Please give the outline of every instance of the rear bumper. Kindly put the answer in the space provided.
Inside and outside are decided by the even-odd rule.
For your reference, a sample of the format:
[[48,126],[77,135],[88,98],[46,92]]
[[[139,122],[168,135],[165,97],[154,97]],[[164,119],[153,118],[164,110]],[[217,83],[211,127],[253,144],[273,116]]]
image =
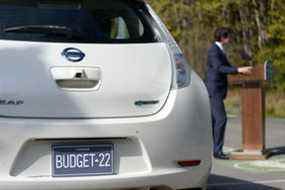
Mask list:
[[150,173],[110,177],[102,177],[84,178],[86,179],[78,178],[70,178],[60,179],[46,178],[16,179],[10,179],[0,180],[1,185],[1,189],[12,190],[39,190],[37,189],[46,190],[87,190],[91,190],[98,189],[103,190],[131,188],[139,188],[148,186],[155,187],[166,187],[175,189],[180,187],[184,189],[190,187],[201,187],[205,184],[208,177],[207,172],[202,172],[197,169],[191,172],[181,169],[165,169],[163,170],[157,170]]
[[[0,119],[0,190],[39,190],[51,190],[68,189],[73,190],[134,188],[148,186],[166,186],[175,189],[181,189],[193,187],[202,187],[206,182],[211,166],[211,150],[212,146],[211,135],[209,102],[205,87],[199,82],[192,82],[191,87],[171,91],[168,102],[158,114],[147,117],[133,118],[84,120],[20,119],[4,118]],[[56,178],[51,177],[51,151],[50,146],[53,142],[80,141],[94,142],[102,140],[112,141],[117,147],[116,168],[117,174],[109,176],[86,177]],[[182,168],[177,165],[176,160],[192,160],[203,160],[200,166],[189,168]],[[192,81],[198,81],[198,77],[194,74]]]

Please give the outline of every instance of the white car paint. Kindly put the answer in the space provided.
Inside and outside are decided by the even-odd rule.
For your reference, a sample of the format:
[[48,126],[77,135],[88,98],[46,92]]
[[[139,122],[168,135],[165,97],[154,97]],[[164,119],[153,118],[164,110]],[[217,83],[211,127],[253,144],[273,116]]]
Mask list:
[[[198,188],[205,189],[211,166],[211,148],[212,150],[210,108],[208,94],[203,82],[193,70],[184,65],[187,78],[184,84],[178,84],[178,73],[175,56],[182,53],[178,46],[158,17],[148,5],[149,11],[162,32],[164,37],[164,41],[155,43],[109,44],[68,44],[62,43],[1,40],[0,45],[1,64],[0,75],[0,98],[12,101],[24,100],[20,105],[0,105],[0,190],[100,190],[123,189],[142,189],[153,188],[161,190],[168,190]],[[56,143],[78,143],[99,144],[106,141],[114,144],[114,174],[101,176],[69,177],[52,177],[52,151],[51,146]],[[89,89],[68,89],[59,87],[55,80],[69,78],[76,72],[87,67],[85,72],[95,80],[101,79],[99,86]],[[84,52],[86,56],[82,63],[71,63],[62,57],[61,53],[65,48],[74,46]],[[181,167],[177,162],[183,160],[201,160],[201,164],[191,167]],[[157,104],[137,106],[133,103],[138,100],[146,101],[159,100]],[[185,63],[183,58],[181,65]]]
[[[112,44],[108,45],[82,44],[72,44],[72,47],[78,48],[86,54],[86,58],[79,63],[71,63],[61,55],[63,50],[71,46],[69,43],[55,43],[14,41],[0,40],[0,56],[3,57],[0,72],[1,79],[0,83],[1,89],[0,94],[2,99],[16,99],[25,100],[23,105],[16,107],[8,105],[0,107],[0,115],[17,117],[60,118],[97,118],[120,117],[129,117],[151,115],[157,113],[164,104],[168,96],[171,87],[172,75],[171,60],[165,43],[116,45]],[[61,69],[66,72],[76,68],[87,72],[95,68],[100,69],[100,89],[69,89],[60,88],[56,82],[56,73],[53,71]],[[135,102],[142,100],[154,100],[160,102],[154,105],[141,107],[136,106]],[[68,77],[71,79],[75,76],[60,72],[61,77]],[[17,81],[21,81],[21,85],[17,85]],[[17,77],[11,79],[12,74]]]

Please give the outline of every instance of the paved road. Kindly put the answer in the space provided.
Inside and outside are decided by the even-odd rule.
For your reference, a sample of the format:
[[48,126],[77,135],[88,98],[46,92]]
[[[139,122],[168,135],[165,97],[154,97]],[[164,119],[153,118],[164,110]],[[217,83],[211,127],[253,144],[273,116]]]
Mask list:
[[[245,161],[241,162],[233,161],[226,161],[214,160],[212,174],[209,180],[209,190],[274,190],[278,189],[285,190],[285,119],[267,119],[267,132],[266,139],[267,143],[266,146],[275,152],[275,156],[271,157],[269,161]],[[233,149],[239,149],[241,146],[241,135],[240,118],[229,118],[229,123],[226,134],[226,140],[225,147],[226,151],[230,151]]]

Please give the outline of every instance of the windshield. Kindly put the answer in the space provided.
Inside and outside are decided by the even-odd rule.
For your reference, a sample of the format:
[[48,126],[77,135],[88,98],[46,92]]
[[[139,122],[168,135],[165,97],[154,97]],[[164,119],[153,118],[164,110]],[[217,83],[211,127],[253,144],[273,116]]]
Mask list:
[[74,1],[52,0],[8,1],[0,1],[0,39],[32,41],[55,42],[94,43],[145,43],[158,41],[158,34],[155,34],[153,27],[141,3],[131,0],[78,0]]

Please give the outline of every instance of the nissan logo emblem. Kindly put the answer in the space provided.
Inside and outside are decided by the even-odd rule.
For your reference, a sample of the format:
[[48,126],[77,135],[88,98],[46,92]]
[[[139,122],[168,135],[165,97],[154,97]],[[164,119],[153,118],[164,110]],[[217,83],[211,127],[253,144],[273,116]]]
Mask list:
[[85,56],[85,54],[80,50],[76,48],[67,48],[63,50],[62,55],[63,56],[69,61],[74,62],[79,62],[83,60]]

